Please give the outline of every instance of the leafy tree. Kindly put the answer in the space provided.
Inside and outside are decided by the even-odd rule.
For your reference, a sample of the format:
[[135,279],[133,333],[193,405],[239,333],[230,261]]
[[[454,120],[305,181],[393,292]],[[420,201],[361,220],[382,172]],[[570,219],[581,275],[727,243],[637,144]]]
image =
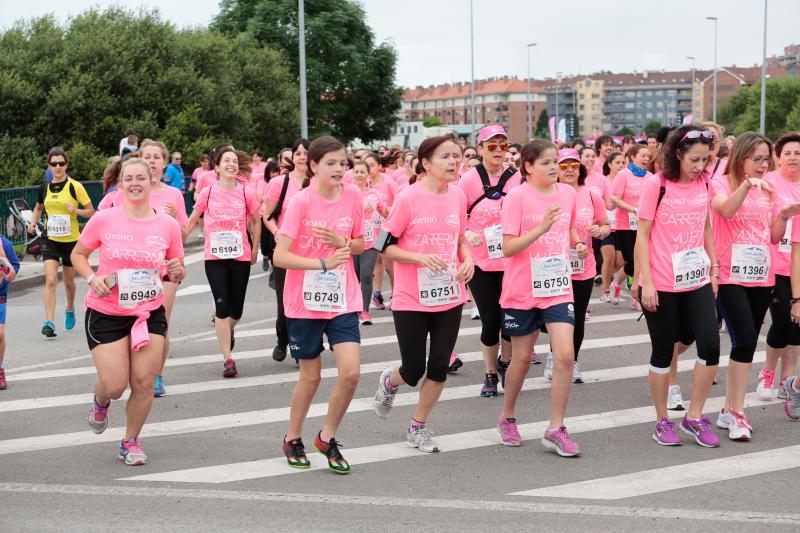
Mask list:
[[644,128],[644,133],[648,135],[648,136],[657,134],[657,133],[663,125],[659,121],[655,120],[652,120],[647,122]]
[[[800,129],[800,77],[787,77],[767,80],[766,93],[766,114],[765,121],[767,137],[774,140],[787,131]],[[721,124],[726,127],[726,132],[738,135],[747,131],[759,131],[760,121],[760,99],[761,83],[747,87],[743,87],[725,101],[718,112],[718,118]]]
[[[305,0],[305,28],[307,85],[309,128],[313,135],[329,133],[347,141],[357,137],[365,143],[390,137],[400,109],[403,91],[394,85],[396,58],[395,48],[386,43],[376,44],[373,32],[367,24],[365,13],[361,5],[352,0]],[[296,83],[299,77],[298,38],[298,2],[294,0],[222,0],[219,13],[211,26],[227,34],[251,33],[260,41],[284,52],[291,66],[292,82]]]
[[540,113],[538,117],[536,125],[535,136],[546,139],[550,139],[549,126],[548,122],[549,118],[546,107]]
[[427,128],[439,126],[443,125],[443,122],[440,117],[436,116],[425,116],[423,119],[423,126]]
[[635,135],[635,132],[628,127],[624,126],[618,130],[615,135],[620,136],[631,135]]

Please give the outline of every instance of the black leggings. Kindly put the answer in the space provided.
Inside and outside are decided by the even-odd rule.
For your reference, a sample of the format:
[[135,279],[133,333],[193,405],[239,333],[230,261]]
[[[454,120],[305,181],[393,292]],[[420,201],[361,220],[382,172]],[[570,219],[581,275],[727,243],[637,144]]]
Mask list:
[[634,275],[634,250],[637,232],[633,230],[616,230],[614,235],[615,243],[615,248],[621,252],[624,260],[624,271],[629,277]]
[[275,326],[278,346],[285,349],[289,341],[288,327],[284,309],[283,298],[286,275],[286,270],[277,266],[273,266],[273,272],[277,303],[277,317]]
[[767,335],[767,343],[771,348],[778,349],[783,349],[790,345],[795,346],[800,346],[800,327],[791,321],[791,285],[789,276],[776,275],[776,282],[773,291],[770,306],[770,311],[772,322]]
[[240,261],[233,259],[223,259],[221,260],[205,260],[205,270],[214,300],[216,311],[215,316],[220,319],[229,318],[239,320],[242,315],[247,286],[249,281],[251,261]]
[[708,366],[715,366],[719,364],[720,348],[719,332],[716,325],[715,302],[711,285],[708,284],[695,290],[683,292],[666,292],[658,291],[658,307],[654,313],[642,308],[646,319],[652,346],[652,351],[650,363],[652,371],[661,374],[668,373],[672,361],[674,344],[686,334],[685,328],[690,328],[696,342],[699,361]]
[[596,274],[599,275],[601,274],[603,262],[603,258],[601,250],[602,244],[602,240],[592,237],[592,252],[594,256],[595,260],[596,268]]
[[585,280],[572,280],[575,317],[574,334],[573,342],[574,350],[574,360],[577,361],[580,348],[584,339],[585,329],[585,319],[594,284],[593,277]]
[[[451,309],[437,312],[413,311],[393,311],[394,322],[401,356],[401,364],[399,372],[404,381],[412,387],[417,385],[424,375],[429,379],[436,382],[446,382],[450,357],[458,337],[462,314],[463,305],[459,305]],[[427,369],[426,365],[426,349],[429,334],[430,336],[430,352],[427,358]]]
[[730,359],[740,363],[752,363],[763,321],[770,303],[772,287],[746,287],[734,284],[719,285],[718,294],[719,306],[722,316],[726,323],[732,344]]
[[[504,271],[484,271],[475,265],[473,276],[468,285],[478,309],[482,326],[480,341],[483,345],[489,347],[497,345],[501,336],[503,314],[499,302],[502,286]],[[508,335],[502,334],[503,340],[510,341]]]

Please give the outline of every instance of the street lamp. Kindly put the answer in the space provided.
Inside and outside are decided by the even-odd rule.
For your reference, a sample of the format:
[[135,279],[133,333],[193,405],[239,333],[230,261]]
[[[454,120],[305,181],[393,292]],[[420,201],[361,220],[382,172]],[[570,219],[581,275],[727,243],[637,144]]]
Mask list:
[[712,20],[714,23],[714,60],[713,83],[713,95],[712,97],[713,101],[712,106],[713,110],[712,121],[717,122],[717,45],[718,25],[718,21],[717,17],[707,16],[705,20]]
[[475,92],[474,88],[475,84],[474,67],[474,19],[473,14],[474,10],[473,5],[473,0],[470,0],[470,51],[471,73],[470,95],[471,107],[471,130],[470,137],[472,145],[475,145],[475,139],[476,120],[475,116],[476,112],[475,105]]
[[562,72],[556,72],[556,91],[555,114],[555,119],[556,117],[555,124],[556,138],[558,141],[559,119],[559,90]]
[[691,73],[692,71],[691,105],[691,113],[694,114],[695,92],[696,73],[695,56],[687,56],[686,59],[692,61],[692,66]]
[[305,38],[304,7],[304,0],[298,0],[298,29],[299,51],[299,67],[300,89],[301,138],[308,138],[307,94],[306,69]]
[[533,138],[532,131],[532,120],[531,87],[530,51],[532,47],[536,47],[536,43],[531,43],[527,45],[527,140],[529,141]]
[[767,10],[768,0],[764,0],[764,21],[763,44],[762,66],[761,79],[760,112],[760,133],[765,136],[766,102],[766,63],[767,31]]

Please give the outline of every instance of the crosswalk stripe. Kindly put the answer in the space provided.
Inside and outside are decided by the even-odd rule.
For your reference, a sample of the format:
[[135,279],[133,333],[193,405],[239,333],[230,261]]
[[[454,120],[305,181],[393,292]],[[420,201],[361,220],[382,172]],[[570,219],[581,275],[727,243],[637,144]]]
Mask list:
[[[160,422],[147,423],[141,432],[144,438],[201,432],[288,421],[289,409],[284,407],[262,410]],[[124,435],[124,427],[108,428],[102,435],[96,435],[89,431],[84,431],[10,439],[0,441],[0,455],[45,450],[68,446],[74,446],[119,441]],[[636,365],[583,372],[585,384],[616,381],[646,376],[650,365]],[[478,383],[462,386],[445,388],[439,402],[477,397]],[[371,411],[373,397],[355,398],[350,405],[347,412],[360,412]],[[528,391],[549,389],[549,383],[541,377],[525,379],[523,390]],[[395,399],[395,406],[415,405],[418,399],[418,391],[398,394]],[[324,416],[327,412],[328,403],[318,403],[311,406],[307,417]],[[694,360],[679,361],[678,371],[682,372],[690,370],[694,367]],[[372,363],[369,371],[379,372],[386,367],[387,363]],[[728,366],[729,357],[721,357],[720,367]],[[753,362],[763,361],[766,355],[761,351]],[[324,369],[323,373],[335,376],[335,369]],[[475,361],[481,357],[476,351],[473,355]],[[92,399],[87,395],[86,404]]]
[[[121,478],[125,481],[149,481],[215,484],[303,473],[328,469],[327,462],[320,454],[309,454],[311,465],[308,470],[297,470],[288,467],[284,457],[172,471]],[[655,409],[651,406],[634,408],[567,418],[565,423],[570,429],[571,434],[610,429],[647,423],[655,420]],[[353,466],[406,458],[417,458],[428,455],[409,447],[405,441],[386,444],[348,449],[346,453],[348,462]],[[496,428],[491,428],[435,437],[442,453],[492,446],[501,446]],[[549,425],[547,420],[517,426],[522,438],[529,441],[540,438]],[[724,397],[708,398],[704,408],[705,413],[718,411],[724,403]],[[745,407],[777,402],[766,402],[759,400],[755,394],[748,394],[745,401]]]
[[510,495],[601,500],[616,500],[691,487],[750,476],[791,469],[800,467],[800,445],[786,447],[684,464],[598,479],[511,493]]
[[[298,372],[291,372],[267,375],[239,377],[234,380],[226,379],[180,384],[169,384],[168,392],[170,396],[249,387],[293,382],[297,380]],[[24,410],[77,405],[90,402],[92,394],[81,393],[76,394],[5,401],[0,403],[0,413]],[[648,342],[650,337],[646,335],[635,335],[626,337],[611,337],[596,339],[590,339],[584,342],[583,349],[607,348],[613,346],[638,344]],[[185,364],[221,363],[220,355],[204,355],[170,360],[175,361],[187,360]],[[397,361],[374,362],[361,365],[361,374],[378,372]],[[362,339],[362,346],[396,343],[396,336]],[[236,360],[268,357],[264,349],[237,354]],[[460,355],[462,361],[467,362],[483,360],[480,352],[469,352]],[[337,377],[337,368],[322,369],[322,378]],[[84,367],[80,370],[82,375],[95,374],[94,367]],[[536,350],[541,353],[548,351],[548,344],[536,345]],[[59,372],[69,376],[70,368],[62,371],[42,371],[52,375]],[[126,391],[121,399],[127,399],[130,391]]]
[[[188,296],[207,292],[211,292],[210,285],[206,284],[196,284],[187,286],[176,291],[176,297]],[[249,276],[249,280],[258,279],[268,275],[265,273],[260,273]]]

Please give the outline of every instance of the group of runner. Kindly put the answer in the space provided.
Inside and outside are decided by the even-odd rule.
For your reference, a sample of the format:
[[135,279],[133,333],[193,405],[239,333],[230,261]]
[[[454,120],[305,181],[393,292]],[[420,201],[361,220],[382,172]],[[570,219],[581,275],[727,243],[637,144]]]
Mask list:
[[[601,302],[616,306],[627,285],[634,310],[644,313],[652,344],[648,381],[656,414],[653,439],[661,445],[680,445],[679,429],[707,448],[721,443],[703,409],[720,362],[719,320],[724,321],[732,343],[724,404],[715,422],[733,440],[750,440],[753,426],[744,412],[746,389],[762,322],[771,311],[766,363],[758,375],[757,394],[767,400],[780,393],[788,416],[800,419],[800,380],[794,378],[800,343],[800,224],[791,223],[800,212],[800,133],[788,132],[774,143],[753,132],[736,138],[726,161],[717,157],[723,128],[708,122],[666,130],[653,146],[601,135],[593,145],[557,145],[540,139],[515,147],[499,124],[480,129],[477,146],[465,148],[451,135],[427,138],[416,152],[357,150],[352,161],[343,143],[330,136],[300,140],[268,162],[224,144],[216,146],[194,178],[195,209],[188,215],[181,192],[160,182],[170,154],[163,143],[150,140],[105,169],[106,194],[95,213],[84,187],[67,175],[69,155],[56,147],[47,157],[54,179],[41,187],[29,232],[43,218],[46,228],[43,251],[46,276],[44,336],[55,337],[55,297],[59,261],[63,266],[67,301],[64,328],[75,327],[75,272],[87,282],[85,329],[98,374],[88,423],[97,434],[107,429],[109,404],[130,386],[125,437],[119,446],[119,458],[131,465],[146,463],[139,436],[155,396],[166,394],[162,375],[169,349],[168,324],[178,285],[184,276],[183,243],[199,222],[203,224],[205,270],[214,300],[214,324],[226,378],[236,377],[235,328],[242,315],[250,272],[259,244],[277,297],[275,361],[292,356],[299,367],[283,449],[290,467],[310,467],[302,438],[304,422],[319,385],[324,336],[333,351],[339,375],[328,399],[328,412],[313,442],[335,473],[350,472],[335,435],[360,380],[360,326],[371,324],[369,306],[384,307],[383,272],[392,281],[391,304],[401,362],[380,374],[373,406],[377,415],[386,418],[402,385],[421,388],[406,434],[408,445],[427,453],[440,450],[427,424],[449,374],[462,364],[454,353],[464,304],[472,298],[482,325],[480,338],[485,374],[480,396],[505,395],[496,423],[502,444],[521,447],[515,407],[531,364],[542,361],[533,349],[539,333],[547,333],[550,345],[543,374],[551,383],[550,420],[541,443],[563,457],[581,454],[564,423],[572,384],[584,381],[578,365],[593,286],[601,284]],[[678,355],[696,343],[690,406],[679,425],[671,422],[667,409],[684,409],[677,377]],[[10,282],[19,264],[0,255],[0,272]],[[81,233],[77,217],[89,218]],[[88,260],[99,249],[97,268]],[[0,371],[4,343],[0,328]],[[3,318],[5,285],[0,285]]]

